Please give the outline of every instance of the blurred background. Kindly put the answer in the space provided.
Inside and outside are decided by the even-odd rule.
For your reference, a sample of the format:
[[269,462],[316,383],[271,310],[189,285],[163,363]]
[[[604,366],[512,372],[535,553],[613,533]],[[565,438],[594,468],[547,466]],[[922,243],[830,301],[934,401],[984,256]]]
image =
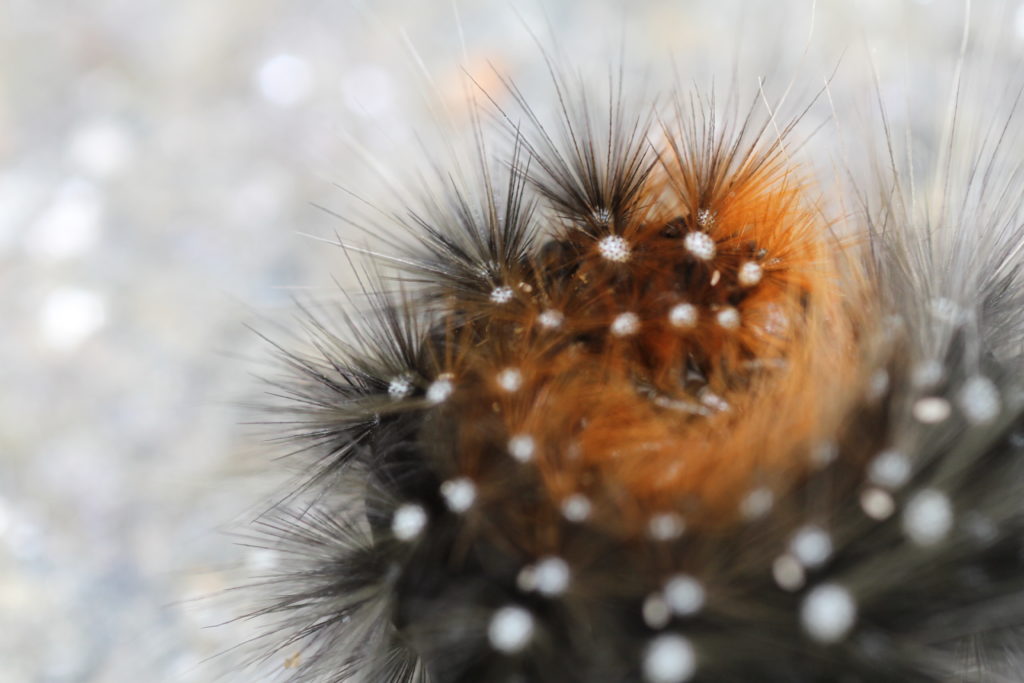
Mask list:
[[[334,296],[333,276],[347,281],[349,265],[339,250],[307,235],[330,239],[346,226],[317,204],[344,214],[352,200],[335,182],[389,208],[380,178],[407,175],[426,164],[419,142],[460,121],[466,73],[504,102],[498,72],[511,75],[542,109],[553,98],[538,44],[550,45],[569,66],[603,75],[621,52],[647,75],[650,91],[671,87],[673,69],[681,81],[742,64],[752,72],[807,72],[812,91],[838,63],[837,96],[875,91],[867,61],[841,56],[849,49],[870,55],[880,74],[878,93],[926,112],[946,103],[965,11],[963,1],[820,0],[812,20],[811,2],[661,1],[623,3],[598,1],[458,2],[318,0],[5,0],[0,6],[0,554],[0,683],[258,680],[267,672],[240,672],[234,647],[251,635],[251,624],[233,621],[246,607],[223,591],[273,564],[267,552],[241,546],[233,535],[270,500],[280,469],[260,436],[242,425],[254,415],[243,406],[265,391],[252,377],[267,372],[267,347],[247,325],[270,330],[295,324],[293,298]],[[1024,4],[995,1],[975,9],[982,36],[989,36],[992,74],[1019,74],[1024,47]],[[905,78],[922,67],[934,80]],[[272,660],[267,671],[280,674],[287,662]]]

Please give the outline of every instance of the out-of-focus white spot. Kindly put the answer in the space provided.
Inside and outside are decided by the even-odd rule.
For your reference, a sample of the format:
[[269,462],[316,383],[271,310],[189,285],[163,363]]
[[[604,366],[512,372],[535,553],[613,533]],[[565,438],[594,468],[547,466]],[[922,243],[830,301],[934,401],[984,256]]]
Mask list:
[[1014,27],[1016,35],[1019,39],[1024,40],[1024,3],[1021,3],[1018,7],[1014,17]]
[[401,541],[410,541],[418,537],[424,529],[428,521],[427,514],[422,506],[412,503],[402,505],[397,508],[392,519],[391,529],[395,538]]
[[62,351],[74,350],[105,325],[107,318],[107,307],[105,299],[100,295],[92,291],[80,288],[66,287],[54,291],[44,301],[40,314],[40,325],[43,342],[51,348]]
[[849,591],[836,584],[823,584],[810,591],[803,601],[801,607],[801,621],[804,629],[811,638],[821,643],[829,644],[838,642],[845,638],[855,624],[857,615],[857,606]]
[[790,551],[795,558],[799,560],[804,567],[811,569],[819,568],[827,562],[833,552],[833,545],[830,535],[821,527],[814,525],[807,525],[797,530],[790,542]]
[[601,256],[605,259],[614,262],[625,262],[630,258],[631,250],[629,243],[623,238],[617,235],[607,235],[598,242],[598,250]]
[[868,469],[868,479],[874,484],[890,490],[897,489],[905,485],[910,479],[912,472],[911,460],[904,454],[895,450],[886,450],[879,453],[870,463]]
[[532,639],[534,631],[534,619],[531,613],[522,607],[511,605],[497,610],[492,617],[488,629],[488,638],[493,648],[507,654],[515,654],[525,649]]
[[387,113],[393,108],[395,86],[392,78],[383,68],[370,64],[355,67],[343,78],[341,84],[343,96],[347,106],[355,113],[369,117],[378,117]]
[[610,327],[612,334],[619,337],[623,337],[632,335],[639,331],[640,325],[640,319],[635,313],[629,312],[624,312],[615,317],[612,322]]
[[951,413],[951,407],[949,403],[946,399],[939,397],[925,397],[916,401],[913,407],[913,415],[919,421],[926,424],[937,424],[947,419]]
[[533,565],[526,565],[519,572],[516,579],[516,584],[519,591],[524,593],[533,592],[536,587]]
[[568,565],[562,558],[552,556],[543,558],[520,574],[519,585],[525,590],[533,590],[547,597],[553,597],[563,594],[568,588],[570,581],[570,571]]
[[102,211],[101,197],[92,183],[74,178],[63,185],[50,206],[44,210],[25,237],[25,248],[29,255],[38,259],[55,261],[78,256],[88,250],[97,242]]
[[933,545],[945,539],[953,527],[954,515],[952,504],[946,494],[933,489],[925,489],[916,493],[907,501],[902,518],[902,527],[905,534],[915,543],[922,546]]
[[642,615],[647,626],[655,630],[659,630],[665,627],[669,622],[671,618],[671,611],[669,606],[660,592],[648,595],[643,604],[642,609]]
[[589,518],[592,510],[592,505],[588,498],[582,494],[576,494],[569,495],[562,503],[561,510],[564,517],[570,522],[579,523],[584,521]]
[[276,105],[286,107],[298,104],[309,96],[313,88],[313,74],[307,62],[299,57],[289,54],[280,54],[269,59],[260,66],[256,78],[260,92],[265,99]]
[[664,589],[664,596],[666,601],[673,613],[679,616],[688,616],[698,613],[703,607],[705,600],[705,592],[701,583],[692,576],[680,574],[672,577],[666,582]]
[[885,394],[889,387],[890,380],[888,372],[884,369],[878,369],[872,375],[868,383],[868,388],[866,393],[868,400],[878,400]]
[[751,491],[746,495],[741,503],[740,510],[742,516],[748,520],[754,520],[762,518],[769,513],[773,506],[774,502],[774,494],[771,489],[760,487]]
[[506,368],[497,374],[497,382],[500,388],[504,391],[510,393],[516,392],[522,387],[523,381],[523,377],[521,371],[516,368]]
[[928,389],[937,385],[942,381],[944,374],[944,368],[941,362],[933,359],[929,359],[919,363],[913,368],[912,375],[912,380],[917,387],[924,389]]
[[660,541],[668,541],[677,539],[682,536],[685,530],[685,522],[680,514],[673,512],[667,512],[654,515],[650,519],[648,523],[648,534],[653,540]]
[[682,636],[674,634],[666,634],[658,636],[650,642],[644,654],[642,666],[646,683],[683,683],[691,679],[697,670],[697,659],[695,650],[689,640]]
[[887,491],[877,488],[868,488],[863,491],[860,496],[860,502],[862,509],[867,516],[873,519],[880,521],[889,518],[895,510],[895,503],[892,497]]
[[1001,400],[998,388],[989,378],[976,374],[965,381],[958,395],[958,404],[966,420],[970,423],[976,425],[986,424],[997,418],[1001,410]]
[[445,499],[447,507],[454,513],[459,514],[466,512],[473,504],[476,498],[476,487],[472,480],[466,477],[460,477],[443,482],[440,488],[442,495]]
[[113,121],[102,120],[89,123],[74,131],[69,144],[68,153],[72,161],[88,174],[99,177],[110,176],[125,168],[131,160],[133,143],[129,135],[123,126]]
[[826,467],[831,464],[838,458],[839,452],[838,445],[832,441],[822,441],[817,444],[811,449],[810,458],[812,464],[817,467],[822,468]]
[[805,579],[805,572],[802,564],[794,557],[788,554],[785,554],[778,557],[773,563],[772,569],[773,577],[777,585],[784,590],[792,592],[799,590],[804,585]]
[[510,455],[518,461],[524,463],[529,461],[533,458],[535,450],[535,444],[534,440],[530,435],[524,434],[517,434],[510,438],[508,448]]

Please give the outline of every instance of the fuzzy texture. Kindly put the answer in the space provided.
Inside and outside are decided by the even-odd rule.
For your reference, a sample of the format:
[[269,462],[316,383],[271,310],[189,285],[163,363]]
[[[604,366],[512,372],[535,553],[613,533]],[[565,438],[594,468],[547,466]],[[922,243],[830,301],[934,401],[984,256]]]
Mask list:
[[713,98],[678,96],[669,115],[629,117],[617,97],[605,112],[555,76],[564,118],[545,127],[510,83],[522,110],[503,113],[510,150],[498,172],[481,141],[478,188],[451,182],[447,195],[395,220],[417,238],[370,270],[369,308],[339,329],[311,315],[312,352],[279,350],[291,372],[276,385],[285,399],[278,435],[295,442],[305,477],[297,492],[261,518],[265,541],[282,552],[280,574],[262,587],[270,602],[256,614],[274,621],[261,655],[286,658],[294,681],[609,681],[925,681],[1014,679],[1015,630],[1024,626],[1024,511],[1019,500],[1024,434],[1021,387],[1024,322],[1019,166],[1004,157],[997,123],[975,148],[938,164],[931,196],[918,196],[897,155],[883,157],[873,180],[854,184],[851,215],[832,218],[813,180],[788,153],[792,132],[754,104],[723,119]]

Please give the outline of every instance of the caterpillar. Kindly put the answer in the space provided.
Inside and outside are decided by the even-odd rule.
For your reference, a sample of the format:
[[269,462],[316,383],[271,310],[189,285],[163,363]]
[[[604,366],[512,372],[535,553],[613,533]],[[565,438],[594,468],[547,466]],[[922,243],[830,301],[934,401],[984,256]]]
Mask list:
[[285,375],[275,383],[275,435],[291,442],[303,475],[299,486],[257,521],[258,536],[282,558],[252,616],[272,624],[259,649],[296,681],[479,682],[889,681],[1016,680],[1022,668],[1019,631],[1024,623],[1024,517],[1019,501],[1024,437],[1021,174],[1012,151],[1019,94],[971,140],[962,141],[958,91],[941,151],[924,175],[881,111],[882,153],[862,166],[848,161],[844,188],[829,188],[797,158],[806,111],[832,97],[828,83],[788,120],[760,89],[719,101],[712,89],[677,90],[661,104],[631,109],[615,77],[601,98],[551,65],[552,90],[561,110],[554,123],[544,121],[511,79],[499,78],[511,106],[485,93],[473,125],[474,165],[438,173],[427,197],[409,208],[383,207],[370,222],[350,225],[374,237],[367,246],[340,237],[336,244],[352,269],[361,253],[364,296],[333,325],[322,312],[308,312],[309,349],[276,346]]

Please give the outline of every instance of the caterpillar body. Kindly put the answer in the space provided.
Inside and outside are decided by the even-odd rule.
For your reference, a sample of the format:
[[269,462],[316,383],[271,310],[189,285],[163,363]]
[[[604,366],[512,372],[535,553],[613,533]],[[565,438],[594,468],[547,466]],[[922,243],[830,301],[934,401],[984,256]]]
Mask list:
[[387,210],[392,226],[371,226],[383,247],[338,242],[341,249],[379,254],[366,270],[367,303],[339,329],[313,316],[310,350],[279,350],[289,374],[278,384],[281,435],[296,441],[307,476],[300,490],[260,518],[265,541],[281,553],[280,572],[263,586],[273,599],[254,614],[274,622],[261,654],[289,661],[288,674],[297,681],[477,682],[508,681],[590,682],[1014,680],[1024,610],[1022,361],[1024,240],[1019,163],[1006,158],[1013,113],[989,126],[980,146],[939,161],[927,191],[908,176],[897,152],[852,185],[846,214],[792,153],[798,116],[787,126],[756,92],[747,107],[720,107],[711,95],[673,95],[667,110],[630,111],[613,91],[605,108],[553,71],[562,117],[545,126],[510,81],[516,111],[495,106],[504,133],[492,145],[477,126],[479,157],[474,188],[454,180],[418,208]]

